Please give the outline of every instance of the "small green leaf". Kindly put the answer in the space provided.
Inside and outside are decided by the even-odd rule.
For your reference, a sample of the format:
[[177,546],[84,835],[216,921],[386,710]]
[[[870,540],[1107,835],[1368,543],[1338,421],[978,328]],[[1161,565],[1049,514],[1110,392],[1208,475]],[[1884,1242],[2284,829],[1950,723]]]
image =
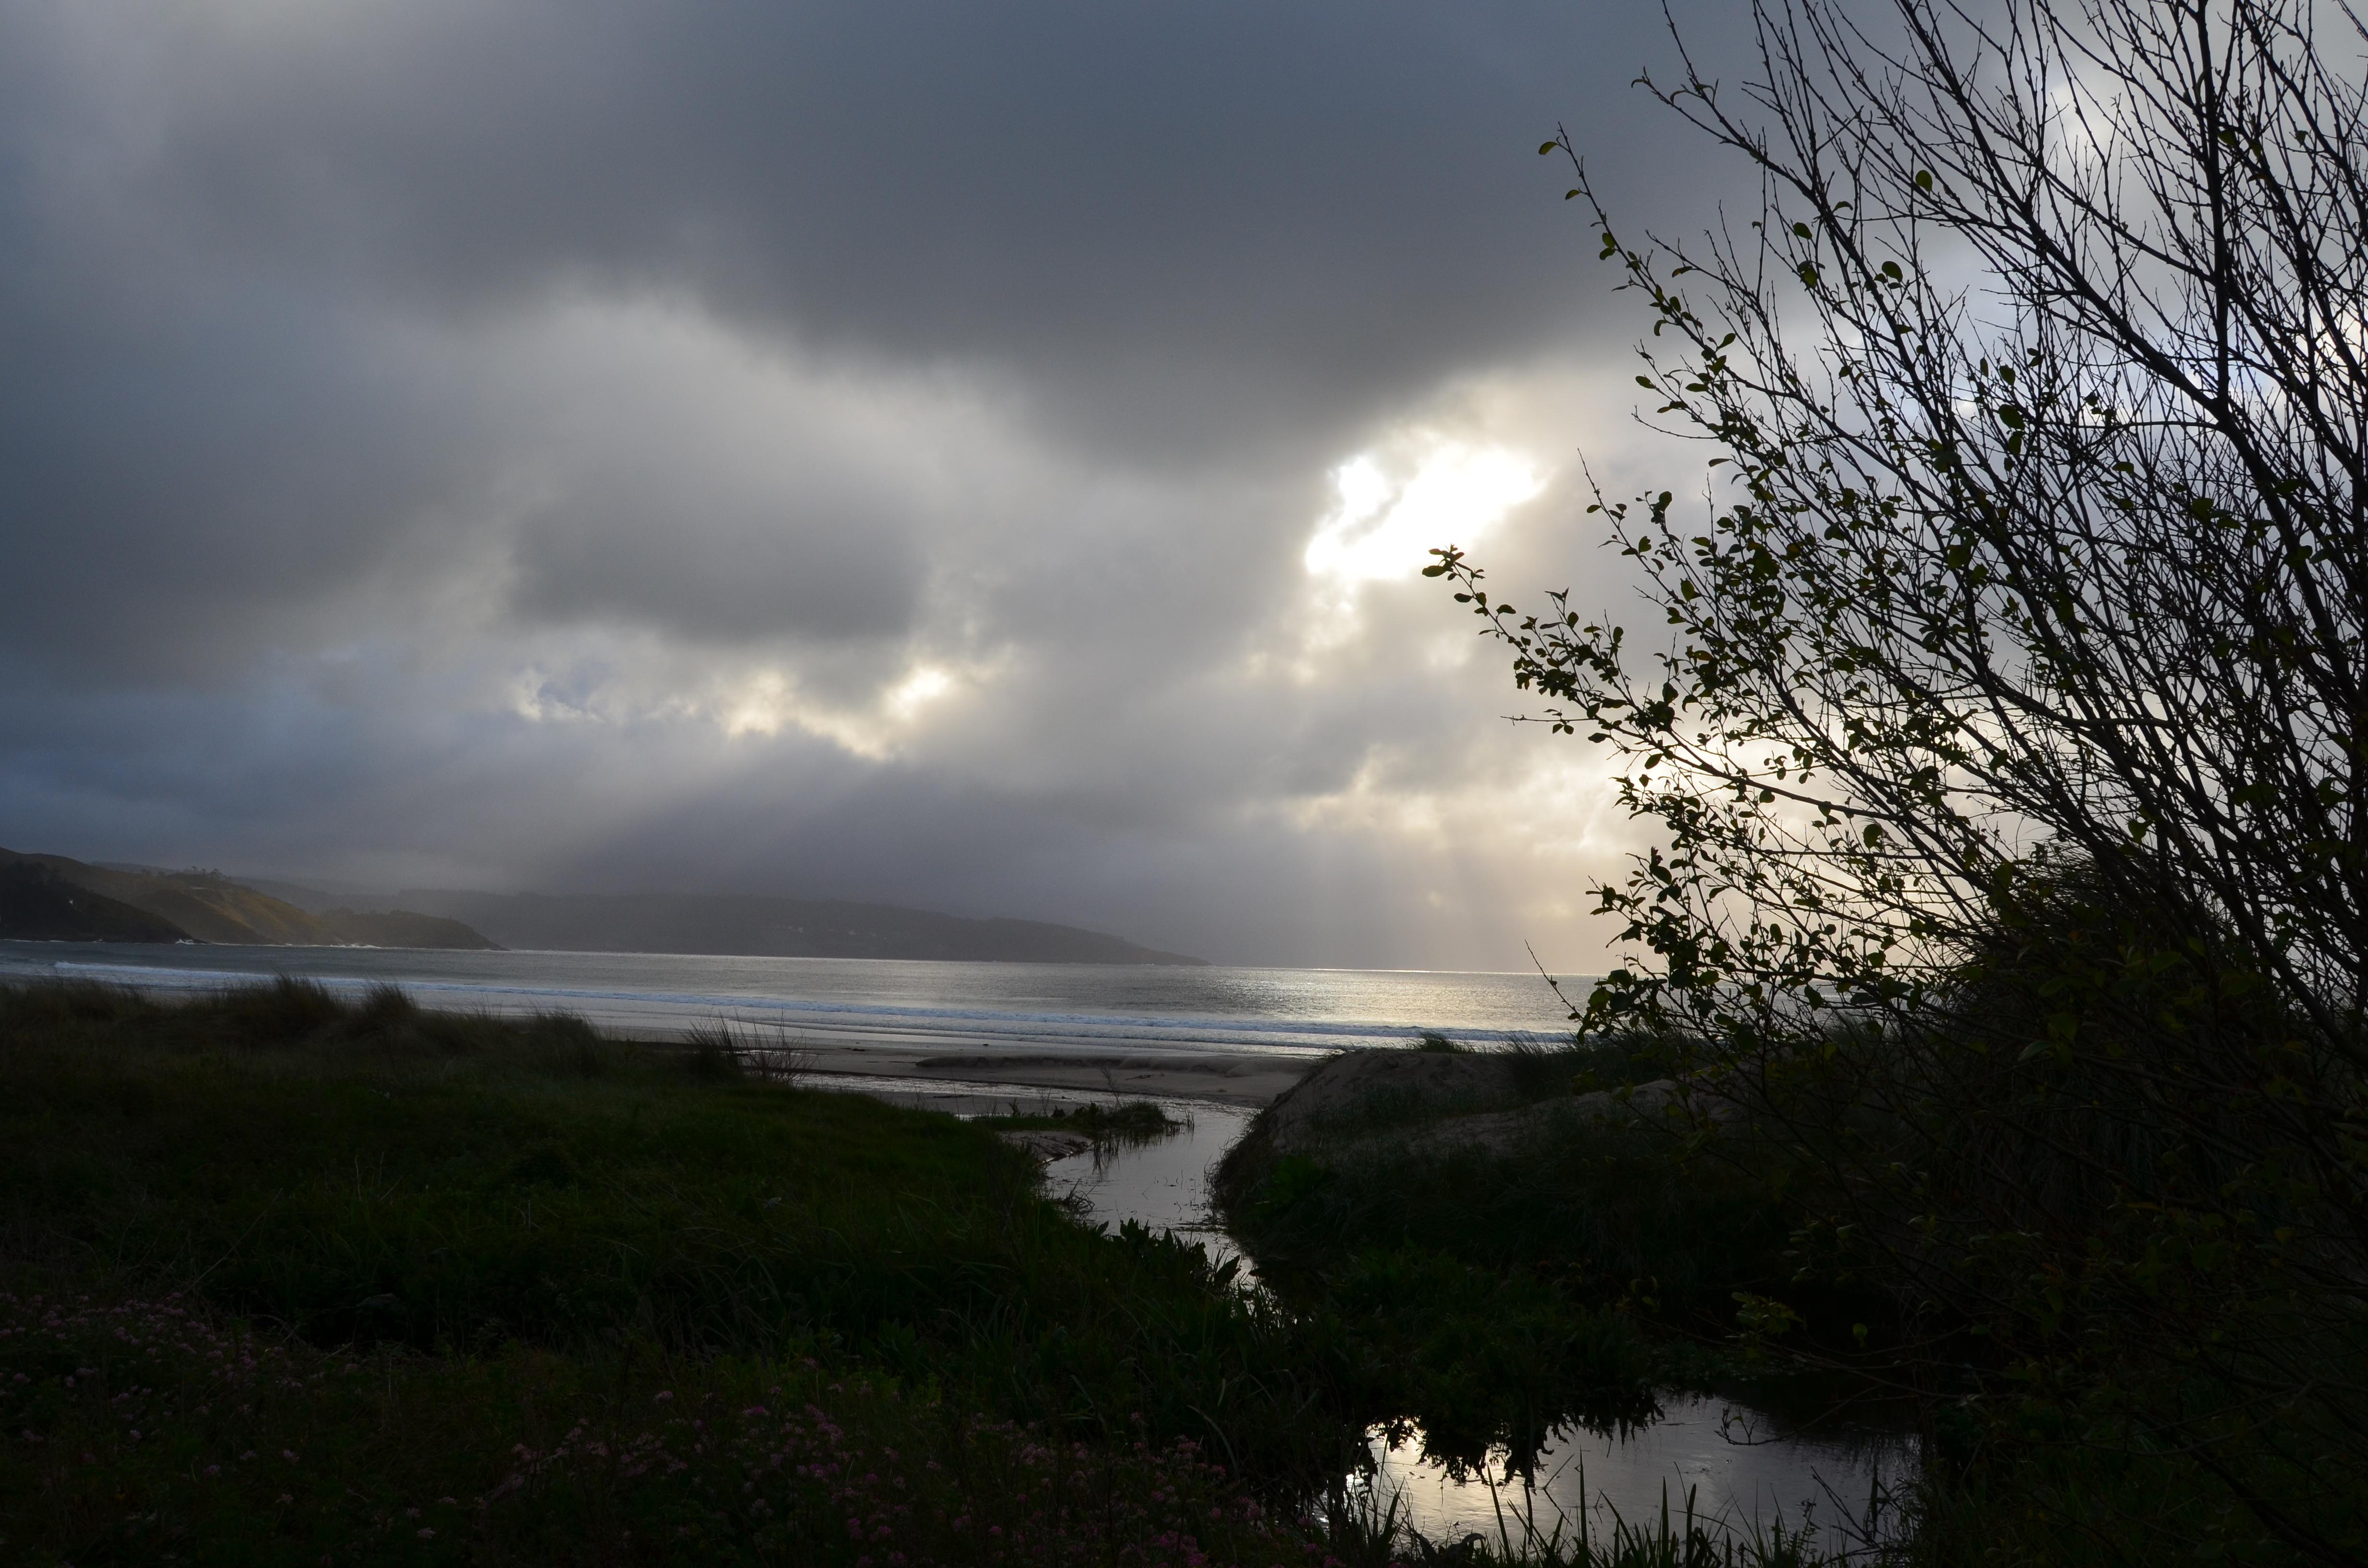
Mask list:
[[1793,226],[1793,232],[1797,237],[1805,240],[1813,237],[1811,228],[1804,222],[1795,222]]
[[1541,155],[1549,154],[1555,151],[1558,143],[1551,140],[1540,144],[1539,151]]
[[1915,176],[1915,183],[1919,189],[1928,192],[1933,190],[1934,179],[1930,170],[1918,170]]

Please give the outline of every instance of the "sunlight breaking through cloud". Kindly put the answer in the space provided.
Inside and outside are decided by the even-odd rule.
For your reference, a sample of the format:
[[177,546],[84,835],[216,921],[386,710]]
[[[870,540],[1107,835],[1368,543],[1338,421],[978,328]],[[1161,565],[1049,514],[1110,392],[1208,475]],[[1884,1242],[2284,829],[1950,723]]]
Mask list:
[[1547,477],[1531,460],[1508,448],[1424,435],[1395,451],[1368,450],[1341,464],[1332,474],[1338,502],[1318,523],[1303,556],[1307,573],[1348,589],[1363,583],[1410,577],[1428,562],[1429,550],[1448,543],[1471,544],[1495,528],[1511,510],[1539,494]]
[[[1595,926],[1526,891],[1578,885],[1622,845],[1568,830],[1600,811],[1600,779],[1554,775],[1563,746],[1508,726],[1506,663],[1423,567],[1440,545],[1472,547],[1503,583],[1564,585],[1617,608],[1627,579],[1578,508],[1573,442],[1620,485],[1631,481],[1626,307],[1566,263],[1588,240],[1529,147],[1566,108],[1581,139],[1627,134],[1618,92],[1661,33],[1659,13],[1520,5],[1480,13],[1392,1],[1354,9],[1356,50],[1321,7],[556,7],[534,3],[19,0],[0,13],[0,298],[16,460],[0,468],[0,539],[31,594],[0,619],[0,812],[19,847],[377,887],[746,887],[1095,925],[1155,947],[1240,962],[1506,966],[1596,947]],[[1658,150],[1636,190],[1712,193]],[[941,124],[962,123],[969,152],[945,158]]]

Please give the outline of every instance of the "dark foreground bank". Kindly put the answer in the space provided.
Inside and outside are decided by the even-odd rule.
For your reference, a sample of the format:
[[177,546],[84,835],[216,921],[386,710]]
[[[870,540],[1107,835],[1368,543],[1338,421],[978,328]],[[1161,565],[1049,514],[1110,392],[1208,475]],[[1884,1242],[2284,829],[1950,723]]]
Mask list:
[[[720,1050],[660,1051],[609,1042],[572,1018],[502,1021],[422,1013],[390,991],[354,1006],[290,983],[167,1006],[94,986],[0,988],[0,1560],[38,1563],[1303,1563],[1421,1561],[1428,1548],[1378,1516],[1325,1503],[1369,1420],[1410,1411],[1459,1365],[1437,1336],[1282,1311],[1169,1237],[1090,1231],[1039,1191],[1034,1163],[981,1126],[797,1087]],[[1552,1367],[1616,1385],[1635,1350],[1609,1318]],[[1688,1549],[1678,1528],[1564,1561],[1666,1562]],[[1493,1398],[1545,1400],[1535,1369],[1513,1366]]]
[[[1841,1422],[1866,1409],[1914,1425],[1924,1464],[1872,1554],[1922,1563],[2359,1562],[2368,1536],[2368,1496],[2314,1483],[2311,1461],[2356,1456],[2357,1427],[2335,1423],[2361,1387],[2362,1341],[2326,1335],[2308,1343],[2276,1277],[2246,1283],[2263,1297],[2254,1331],[2311,1344],[2324,1381],[2318,1404],[2214,1375],[2200,1338],[2166,1361],[2143,1356],[2152,1328],[2088,1282],[2035,1268],[2020,1282],[2055,1319],[2032,1325],[1965,1312],[1828,1224],[1833,1198],[1811,1136],[1837,1124],[1865,1143],[1895,1133],[1862,1102],[1775,1099],[1742,1074],[1669,1074],[1684,1055],[1644,1041],[1474,1054],[1440,1039],[1429,1051],[1346,1055],[1327,1062],[1267,1110],[1221,1165],[1214,1187],[1231,1229],[1281,1300],[1304,1315],[1335,1317],[1358,1339],[1463,1358],[1466,1397],[1485,1400],[1487,1358],[1518,1344],[1571,1344],[1611,1316],[1638,1337],[1642,1361],[1664,1382],[1738,1392],[1794,1420]],[[1486,1403],[1444,1406],[1452,1419],[1422,1428],[1429,1449],[1452,1460],[1547,1438],[1562,1413],[1547,1406],[1525,1433]],[[2174,1234],[2145,1260],[2161,1281],[2130,1294],[2161,1312],[2180,1306]],[[1936,1180],[1904,1169],[1896,1185],[1901,1232],[1913,1234]],[[2214,1443],[2166,1441],[2141,1401],[2172,1405]],[[2145,1210],[2123,1193],[2090,1232],[2101,1253],[2107,1222]],[[2265,1528],[2303,1517],[2339,1549],[2305,1551],[2301,1528]]]
[[963,1122],[750,1079],[718,1053],[655,1053],[606,1042],[569,1019],[508,1024],[420,1014],[390,994],[351,1009],[297,984],[169,1007],[89,987],[0,991],[0,1231],[9,1276],[0,1307],[0,1559],[40,1562],[910,1562],[1301,1561],[1326,1538],[1244,1479],[1319,1470],[1324,1366],[1284,1319],[1230,1290],[1195,1249],[1141,1233],[1096,1235],[1038,1194],[1027,1158]]

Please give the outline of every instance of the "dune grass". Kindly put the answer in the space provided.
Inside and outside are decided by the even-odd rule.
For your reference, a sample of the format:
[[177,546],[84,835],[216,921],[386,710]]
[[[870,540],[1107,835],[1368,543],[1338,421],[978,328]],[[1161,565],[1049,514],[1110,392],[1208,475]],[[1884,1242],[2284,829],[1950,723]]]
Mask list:
[[991,1391],[1012,1415],[1117,1418],[1145,1411],[1169,1430],[1224,1424],[1237,1401],[1306,1402],[1288,1368],[1298,1353],[1280,1319],[1217,1285],[1199,1249],[1140,1233],[1097,1238],[1037,1193],[1031,1163],[983,1130],[950,1118],[724,1075],[697,1052],[659,1053],[610,1044],[573,1018],[502,1022],[420,1013],[393,992],[347,1008],[312,986],[281,985],[170,1008],[97,990],[0,992],[0,1217],[9,1253],[200,1287],[210,1299],[326,1345],[377,1342],[462,1352],[515,1341],[570,1349],[639,1342],[682,1354],[855,1350],[907,1376],[957,1379]]
[[[1619,1089],[1660,1076],[1654,1054],[1630,1041],[1582,1048],[1566,1041],[1523,1040],[1493,1056],[1497,1067],[1463,1096],[1384,1086],[1331,1110],[1280,1146],[1256,1127],[1220,1165],[1214,1192],[1222,1212],[1279,1297],[1300,1313],[1331,1318],[1357,1343],[1389,1346],[1407,1385],[1422,1389],[1426,1451],[1464,1464],[1503,1443],[1519,1460],[1562,1423],[1616,1424],[1649,1411],[1652,1386],[1733,1387],[1772,1371],[1735,1339],[1740,1301],[1775,1302],[1807,1318],[1846,1352],[1856,1347],[1850,1329],[1881,1307],[1802,1278],[1791,1247],[1793,1219],[1767,1172],[1694,1155],[1686,1140],[1653,1121],[1572,1116],[1515,1144],[1426,1141],[1445,1116],[1570,1103],[1574,1095]],[[1437,1054],[1484,1055],[1451,1041],[1423,1048]]]
[[[1039,1191],[1035,1165],[984,1125],[802,1088],[716,1040],[669,1051],[610,1042],[567,1017],[505,1020],[423,1013],[392,990],[350,1005],[299,982],[168,1004],[88,985],[0,989],[0,1561],[37,1563],[822,1563],[1371,1564],[1427,1561],[1429,1550],[1390,1518],[1321,1501],[1370,1421],[1409,1415],[1474,1450],[1550,1425],[1582,1390],[1594,1409],[1634,1408],[1646,1369],[1622,1315],[1577,1308],[1559,1285],[1423,1253],[1372,1251],[1319,1310],[1295,1312],[1240,1289],[1196,1246],[1133,1228],[1099,1234]],[[1705,1562],[1708,1544],[1624,1540],[1472,1546],[1463,1562]],[[1105,1118],[1115,1133],[1147,1119],[1123,1108]]]
[[1496,1058],[1503,1065],[1486,1098],[1470,1102],[1381,1088],[1331,1114],[1288,1153],[1269,1145],[1256,1128],[1220,1165],[1214,1194],[1229,1222],[1271,1275],[1289,1287],[1318,1289],[1370,1269],[1380,1257],[1426,1256],[1496,1275],[1528,1275],[1570,1302],[1713,1332],[1728,1325],[1736,1290],[1783,1294],[1795,1269],[1785,1256],[1791,1221],[1762,1173],[1691,1156],[1686,1142],[1653,1122],[1574,1119],[1518,1147],[1422,1142],[1445,1116],[1569,1101],[1575,1094],[1618,1089],[1660,1075],[1652,1055],[1626,1043],[1580,1048],[1565,1041],[1520,1040]]
[[1335,1274],[1360,1255],[1425,1252],[1493,1271],[1519,1270],[1552,1283],[1571,1301],[1710,1328],[1723,1326],[1737,1290],[1782,1293],[1789,1287],[1788,1218],[1759,1184],[1706,1163],[1684,1165],[1658,1130],[1602,1126],[1575,1129],[1549,1147],[1511,1156],[1481,1146],[1392,1155],[1384,1171],[1372,1168],[1379,1152],[1362,1147],[1337,1161],[1319,1152],[1285,1154],[1263,1168],[1236,1169],[1222,1187],[1228,1219],[1267,1267],[1284,1279]]
[[1064,1131],[1085,1136],[1097,1143],[1134,1144],[1157,1141],[1185,1130],[1190,1123],[1153,1101],[1137,1100],[1109,1104],[1095,1102],[1074,1107],[1053,1106],[1037,1112],[1018,1111],[977,1118],[977,1124],[997,1131]]
[[28,1564],[122,1564],[770,1563],[870,1568],[979,1563],[1207,1568],[1218,1564],[1394,1568],[1448,1562],[1477,1568],[1787,1568],[1823,1561],[1782,1532],[1746,1537],[1689,1517],[1619,1526],[1607,1535],[1502,1528],[1494,1538],[1433,1545],[1406,1532],[1392,1507],[1333,1503],[1323,1517],[1272,1506],[1194,1441],[1066,1442],[880,1377],[798,1359],[768,1363],[733,1357],[607,1363],[518,1346],[479,1357],[326,1347],[220,1317],[186,1297],[0,1295],[0,1400],[23,1433],[0,1451],[0,1555]]
[[[620,1047],[567,1017],[502,1021],[422,1013],[392,991],[350,1006],[299,982],[169,1006],[89,986],[0,989],[0,1238],[18,1331],[0,1338],[0,1421],[44,1438],[10,1447],[0,1555],[152,1562],[121,1533],[136,1515],[186,1554],[216,1530],[200,1481],[267,1473],[232,1452],[312,1454],[325,1469],[313,1524],[291,1524],[307,1494],[289,1481],[241,1493],[241,1549],[305,1562],[435,1497],[487,1497],[515,1468],[511,1448],[554,1453],[579,1421],[611,1451],[651,1432],[656,1392],[737,1411],[839,1385],[879,1390],[884,1433],[936,1432],[941,1468],[969,1450],[959,1430],[1017,1421],[1008,1448],[1087,1446],[1091,1467],[1145,1467],[1132,1495],[1180,1496],[1179,1441],[1281,1487],[1320,1473],[1338,1457],[1339,1366],[1292,1321],[1231,1289],[1197,1247],[1140,1231],[1097,1235],[1037,1192],[1033,1165],[982,1127],[719,1071],[704,1053]],[[518,1508],[458,1535],[408,1536],[404,1552],[491,1551]],[[255,1385],[208,1394],[216,1352],[274,1369]],[[736,1548],[762,1562],[760,1519],[727,1507]],[[586,1552],[606,1538],[565,1509],[545,1522]],[[120,1328],[168,1362],[108,1351]],[[643,1528],[629,1561],[660,1552]]]

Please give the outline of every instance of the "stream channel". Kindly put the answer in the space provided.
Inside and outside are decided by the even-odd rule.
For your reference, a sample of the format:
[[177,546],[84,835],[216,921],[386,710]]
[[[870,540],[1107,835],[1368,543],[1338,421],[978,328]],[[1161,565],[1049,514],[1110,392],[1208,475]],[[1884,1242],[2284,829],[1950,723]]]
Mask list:
[[[1748,1535],[1779,1525],[1789,1533],[1813,1525],[1826,1551],[1886,1539],[1898,1528],[1894,1500],[1910,1488],[1921,1466],[1917,1438],[1900,1422],[1838,1416],[1829,1409],[1791,1414],[1736,1398],[1673,1392],[1661,1395],[1659,1419],[1615,1435],[1565,1427],[1542,1450],[1530,1477],[1515,1475],[1500,1452],[1488,1467],[1457,1473],[1423,1455],[1420,1428],[1409,1426],[1394,1444],[1382,1427],[1365,1435],[1373,1468],[1351,1482],[1379,1511],[1395,1501],[1398,1515],[1433,1542],[1454,1542],[1473,1533],[1519,1545],[1529,1533],[1607,1540],[1618,1525],[1656,1529],[1664,1512],[1680,1535],[1689,1508],[1695,1521]],[[1242,1255],[1211,1214],[1208,1177],[1215,1163],[1251,1123],[1255,1111],[1196,1101],[1162,1100],[1161,1108],[1185,1124],[1181,1132],[1146,1143],[1112,1146],[1053,1160],[1044,1167],[1047,1191],[1070,1198],[1089,1221],[1114,1228],[1129,1220],[1200,1242],[1219,1260]],[[864,1093],[893,1101],[968,1116],[1043,1112],[1106,1097],[907,1079],[871,1079],[816,1074],[812,1086]],[[1244,1257],[1239,1279],[1256,1290],[1255,1270]]]

